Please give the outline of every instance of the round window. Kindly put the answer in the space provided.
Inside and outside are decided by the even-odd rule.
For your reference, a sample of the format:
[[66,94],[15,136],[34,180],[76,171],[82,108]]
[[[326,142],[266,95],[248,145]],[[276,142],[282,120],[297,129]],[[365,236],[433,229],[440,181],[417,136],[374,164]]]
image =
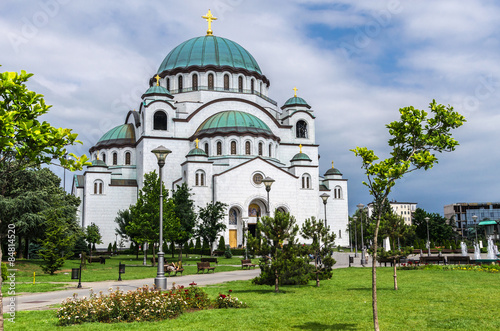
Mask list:
[[258,173],[254,174],[253,178],[253,182],[258,185],[260,185],[262,182],[263,178],[262,174]]

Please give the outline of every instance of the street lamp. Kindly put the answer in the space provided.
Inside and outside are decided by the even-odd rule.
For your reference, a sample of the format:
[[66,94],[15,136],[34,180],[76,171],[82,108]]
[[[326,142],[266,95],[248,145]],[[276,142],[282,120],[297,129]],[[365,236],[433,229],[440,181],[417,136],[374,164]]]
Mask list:
[[351,231],[352,231],[351,221],[350,220],[348,225],[349,227],[349,244],[350,252],[352,252],[353,251],[352,246],[352,235]]
[[271,185],[275,182],[275,180],[269,177],[265,177],[267,178],[262,179],[263,184],[264,183],[267,193],[267,204],[268,216],[270,216],[270,206],[269,193],[271,189]]
[[355,228],[355,257],[357,257],[357,246],[358,248],[357,243],[357,223],[356,225],[357,220],[357,216],[353,216]]
[[171,151],[163,146],[159,146],[151,152],[157,157],[159,169],[160,189],[160,207],[159,211],[160,215],[159,234],[159,241],[158,264],[157,276],[155,279],[155,285],[157,289],[163,290],[167,290],[167,280],[164,274],[164,263],[163,240],[163,195],[162,188],[163,184],[162,179],[162,169],[165,164],[165,160],[168,155]]
[[248,227],[248,222],[247,220],[243,220],[243,244],[245,248],[245,259],[248,259],[247,254],[247,244],[245,242],[245,235],[247,231]]
[[425,220],[427,224],[427,240],[428,252],[428,256],[431,256],[430,245],[429,228],[429,219],[430,219],[429,217],[425,217]]
[[366,257],[365,250],[364,242],[363,229],[363,211],[364,205],[360,203],[360,204],[357,205],[357,207],[360,211],[361,215],[360,224],[361,222],[361,232],[362,248],[361,265],[362,265],[366,264],[365,255]]
[[475,233],[476,239],[476,243],[478,243],[477,232],[477,220],[478,216],[474,215],[473,214],[472,218],[474,222],[475,226]]
[[325,222],[325,229],[327,226],[327,218],[326,209],[327,201],[330,196],[330,195],[326,194],[328,193],[323,193],[323,194],[319,196],[322,198],[324,206]]

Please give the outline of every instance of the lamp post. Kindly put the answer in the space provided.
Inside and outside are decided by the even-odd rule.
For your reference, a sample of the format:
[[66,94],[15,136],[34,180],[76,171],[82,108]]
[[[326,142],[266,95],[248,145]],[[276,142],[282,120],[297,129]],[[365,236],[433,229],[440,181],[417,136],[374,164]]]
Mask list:
[[268,216],[270,216],[270,206],[269,193],[271,189],[271,185],[275,182],[275,180],[269,177],[267,177],[262,180],[263,184],[264,183],[267,193],[267,206]]
[[427,242],[428,252],[428,256],[431,256],[430,245],[429,228],[429,222],[430,218],[429,217],[425,217],[425,220],[427,224]]
[[360,204],[357,205],[357,207],[360,211],[361,215],[360,224],[361,222],[361,232],[362,248],[361,265],[362,265],[366,264],[365,255],[364,237],[363,234],[363,211],[364,205],[360,203]]
[[324,193],[319,196],[322,198],[324,206],[325,222],[325,229],[327,226],[327,218],[326,209],[327,201],[330,196],[330,195],[326,194],[328,193]]
[[477,232],[477,220],[478,216],[474,215],[472,216],[475,226],[475,231],[476,243],[478,243]]
[[355,257],[357,257],[357,223],[356,225],[357,220],[357,216],[353,216],[355,228]]
[[159,169],[160,189],[160,207],[159,211],[160,215],[159,234],[159,242],[158,263],[157,276],[155,279],[155,285],[157,289],[163,290],[167,290],[167,280],[164,274],[164,263],[163,240],[163,210],[162,173],[162,169],[165,164],[165,160],[168,155],[172,152],[163,146],[159,146],[151,152],[157,157]]
[[351,222],[350,220],[348,224],[349,228],[349,244],[350,252],[352,252],[353,251],[352,246],[352,236],[351,232],[352,228],[351,226]]
[[245,235],[247,231],[248,227],[247,223],[249,222],[247,220],[243,220],[243,244],[245,247],[245,259],[248,259],[247,254],[247,246],[245,240]]

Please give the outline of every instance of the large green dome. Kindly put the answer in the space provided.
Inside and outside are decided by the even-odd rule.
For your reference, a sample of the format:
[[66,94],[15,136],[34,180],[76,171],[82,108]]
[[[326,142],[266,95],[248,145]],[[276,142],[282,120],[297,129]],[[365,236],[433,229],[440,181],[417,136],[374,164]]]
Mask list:
[[219,68],[224,67],[229,67],[237,69],[244,69],[262,75],[259,65],[251,54],[240,45],[228,39],[211,35],[193,38],[182,43],[171,51],[164,59],[158,70],[159,73],[176,69],[182,69],[190,67],[199,67],[214,66]]
[[110,130],[101,137],[95,146],[91,148],[91,152],[94,150],[98,150],[102,148],[121,147],[129,146],[132,147],[134,146],[136,142],[134,128],[132,123],[128,123],[116,127]]
[[262,136],[276,138],[270,129],[262,120],[251,114],[240,111],[224,111],[211,116],[202,123],[194,134],[193,138],[218,135],[228,135],[232,134],[239,135],[248,134],[256,136]]

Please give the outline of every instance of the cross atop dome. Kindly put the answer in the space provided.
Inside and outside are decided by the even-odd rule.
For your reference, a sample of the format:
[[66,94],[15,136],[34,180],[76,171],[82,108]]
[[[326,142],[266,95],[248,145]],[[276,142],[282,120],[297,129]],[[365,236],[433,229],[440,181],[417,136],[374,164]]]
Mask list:
[[217,20],[217,18],[213,16],[210,9],[209,9],[207,14],[204,16],[202,16],[202,18],[207,20],[208,24],[207,36],[208,35],[213,35],[213,30],[212,32],[211,25],[212,21]]
[[299,90],[295,87],[293,88],[294,92],[294,97],[297,97],[297,90]]

